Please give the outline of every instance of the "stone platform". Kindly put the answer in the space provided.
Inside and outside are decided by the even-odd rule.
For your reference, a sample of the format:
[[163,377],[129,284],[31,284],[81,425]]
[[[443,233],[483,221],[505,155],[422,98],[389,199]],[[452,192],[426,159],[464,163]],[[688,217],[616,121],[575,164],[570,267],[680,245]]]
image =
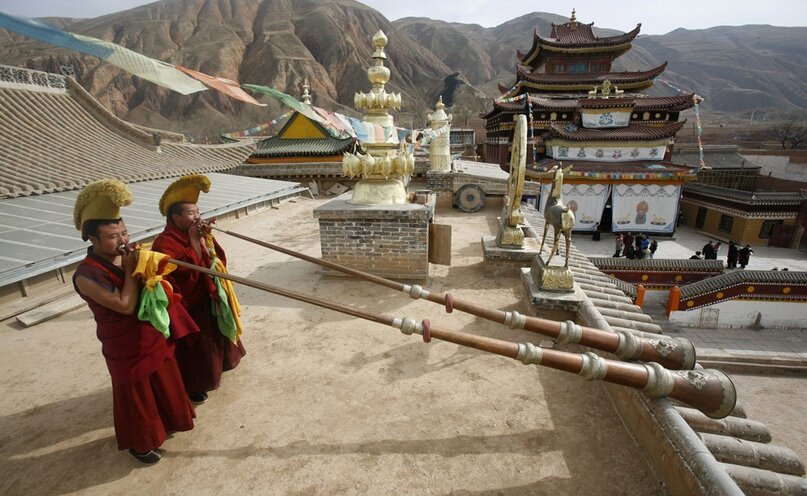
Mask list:
[[[405,280],[422,280],[429,277],[429,225],[434,216],[434,194],[427,204],[410,203],[399,205],[357,205],[348,203],[353,193],[348,192],[313,210],[313,215],[319,222],[322,256],[324,260],[354,268],[387,278]],[[327,270],[326,275],[339,274]]]
[[533,262],[533,258],[537,255],[540,243],[533,238],[524,238],[524,245],[522,249],[499,247],[496,242],[496,236],[482,236],[482,243],[483,255],[485,262],[484,271],[486,275],[494,276],[499,275],[510,275],[517,274],[521,268],[530,267]]

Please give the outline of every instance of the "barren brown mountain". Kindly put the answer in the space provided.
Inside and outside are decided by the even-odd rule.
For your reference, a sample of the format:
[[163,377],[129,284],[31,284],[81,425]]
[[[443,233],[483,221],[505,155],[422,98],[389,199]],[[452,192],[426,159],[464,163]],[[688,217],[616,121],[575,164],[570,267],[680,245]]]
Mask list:
[[[110,41],[157,59],[246,83],[266,85],[299,96],[304,77],[309,79],[317,106],[350,112],[353,92],[369,88],[365,70],[371,62],[373,33],[382,28],[389,37],[387,64],[393,73],[390,89],[404,93],[404,111],[410,111],[414,101],[426,101],[441,90],[444,78],[452,72],[442,61],[401,33],[378,12],[360,3],[349,0],[165,0],[126,11],[87,20],[56,20],[57,25],[70,31]],[[248,127],[276,116],[280,110],[278,103],[267,98],[268,107],[262,108],[237,102],[214,91],[185,96],[141,80],[95,58],[52,47],[0,30],[0,59],[3,63],[56,72],[63,66],[72,66],[80,83],[120,117],[145,125],[215,135],[220,131]]]
[[[317,105],[355,115],[352,109],[353,92],[369,89],[365,71],[371,61],[371,36],[380,28],[389,36],[387,65],[392,69],[391,89],[404,93],[404,106],[398,118],[401,125],[423,125],[426,111],[442,93],[447,104],[454,104],[455,122],[468,124],[497,92],[497,83],[510,84],[514,79],[517,49],[526,50],[531,46],[533,29],[548,37],[552,23],[565,22],[569,18],[547,13],[530,13],[492,28],[420,18],[404,18],[391,23],[377,11],[353,0],[164,0],[126,11],[87,20],[52,18],[47,21],[73,32],[111,41],[154,58],[247,83],[268,85],[292,95],[300,95],[303,78],[309,78]],[[802,83],[807,75],[807,59],[802,47],[807,45],[807,28],[784,28],[768,26],[742,26],[690,31],[680,29],[662,36],[639,36],[630,52],[616,61],[615,70],[646,69],[670,61],[662,78],[683,89],[705,95],[707,110],[725,112],[750,112],[756,109],[784,113],[807,108],[807,94]],[[265,108],[240,103],[213,91],[184,96],[141,80],[95,58],[52,47],[0,29],[0,63],[56,72],[63,66],[72,67],[80,83],[120,117],[140,124],[210,136],[264,122],[284,111],[278,102],[264,97]],[[674,90],[658,82],[652,94],[674,94]],[[594,29],[602,37],[618,33],[612,29]]]

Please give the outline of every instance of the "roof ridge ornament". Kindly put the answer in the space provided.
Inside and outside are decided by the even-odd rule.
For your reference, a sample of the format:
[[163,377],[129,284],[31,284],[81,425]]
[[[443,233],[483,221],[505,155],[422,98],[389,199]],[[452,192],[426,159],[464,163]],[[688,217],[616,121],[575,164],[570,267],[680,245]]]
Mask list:
[[612,91],[615,98],[619,98],[624,94],[624,90],[619,90],[617,86],[611,83],[610,79],[606,79],[601,85],[595,85],[592,91],[588,91],[588,99],[598,98],[597,92],[600,91],[600,97],[606,99],[610,98]]

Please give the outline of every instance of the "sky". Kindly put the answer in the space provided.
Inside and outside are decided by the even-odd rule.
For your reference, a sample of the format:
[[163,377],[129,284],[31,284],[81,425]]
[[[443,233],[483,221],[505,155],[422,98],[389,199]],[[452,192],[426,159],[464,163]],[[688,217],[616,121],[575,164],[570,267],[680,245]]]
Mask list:
[[[412,16],[423,17],[461,23],[475,23],[489,28],[531,12],[540,11],[569,16],[572,8],[576,8],[578,21],[589,23],[593,21],[599,27],[630,31],[637,23],[642,22],[642,34],[664,34],[677,28],[700,29],[721,25],[768,24],[778,26],[807,26],[807,0],[777,0],[770,3],[745,0],[677,0],[670,2],[659,2],[651,0],[622,0],[610,3],[599,0],[585,0],[545,2],[530,0],[362,0],[364,4],[371,6],[391,20]],[[16,15],[31,17],[94,17],[128,9],[151,2],[144,0],[0,0],[0,11]]]

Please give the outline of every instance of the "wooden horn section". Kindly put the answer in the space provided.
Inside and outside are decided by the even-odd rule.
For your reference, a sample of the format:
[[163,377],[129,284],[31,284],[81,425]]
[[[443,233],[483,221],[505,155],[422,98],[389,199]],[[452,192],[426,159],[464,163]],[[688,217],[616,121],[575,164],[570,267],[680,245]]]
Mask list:
[[626,332],[612,332],[578,325],[570,321],[561,323],[554,321],[486,307],[462,300],[455,299],[448,293],[439,294],[433,293],[418,285],[407,285],[358,270],[323,260],[234,232],[211,226],[215,230],[297,258],[371,282],[402,292],[415,299],[421,298],[445,306],[448,313],[455,309],[518,329],[522,329],[555,339],[561,343],[577,344],[615,354],[621,360],[635,360],[658,363],[669,369],[693,369],[696,362],[695,346],[686,338],[667,338],[649,339]]
[[419,334],[427,343],[433,338],[518,360],[525,364],[540,365],[576,374],[588,380],[601,380],[637,389],[651,397],[668,396],[697,409],[712,418],[723,418],[731,412],[736,402],[736,393],[733,383],[724,373],[712,370],[669,371],[657,363],[638,364],[606,359],[592,353],[578,354],[539,347],[531,343],[518,343],[436,328],[427,320],[420,322],[410,318],[394,318],[343,304],[281,288],[233,275],[216,271],[169,258],[170,263],[209,275],[226,279],[282,296],[397,328],[406,335]]

